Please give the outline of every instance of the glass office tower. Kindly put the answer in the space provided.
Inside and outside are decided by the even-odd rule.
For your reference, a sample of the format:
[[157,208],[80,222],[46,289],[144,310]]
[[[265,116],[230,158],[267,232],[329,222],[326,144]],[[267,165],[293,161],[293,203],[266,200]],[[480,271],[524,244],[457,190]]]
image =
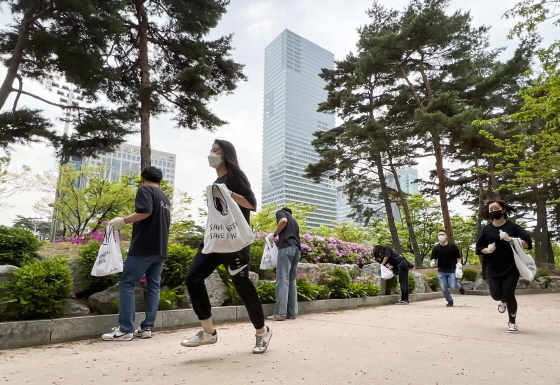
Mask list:
[[334,54],[299,36],[289,30],[285,30],[265,49],[263,151],[262,202],[283,205],[294,202],[313,205],[317,208],[308,219],[308,225],[316,227],[322,224],[330,225],[337,220],[337,200],[335,183],[324,178],[318,184],[302,176],[308,164],[315,163],[320,160],[311,143],[315,131],[332,129],[336,123],[334,115],[317,112],[319,103],[326,101],[327,97],[324,81],[318,76],[322,68],[334,69]]

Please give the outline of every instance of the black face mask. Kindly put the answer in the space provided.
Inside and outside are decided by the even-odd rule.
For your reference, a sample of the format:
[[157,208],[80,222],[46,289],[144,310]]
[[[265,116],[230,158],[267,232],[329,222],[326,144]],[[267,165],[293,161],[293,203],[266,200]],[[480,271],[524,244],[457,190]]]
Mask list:
[[494,211],[490,213],[492,219],[497,220],[501,219],[503,215],[503,213],[500,209],[500,211]]

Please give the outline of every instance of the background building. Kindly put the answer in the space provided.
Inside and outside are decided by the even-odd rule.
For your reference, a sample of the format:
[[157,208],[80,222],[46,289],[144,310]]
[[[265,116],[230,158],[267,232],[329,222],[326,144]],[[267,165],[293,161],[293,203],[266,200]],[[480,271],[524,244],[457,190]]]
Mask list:
[[[101,154],[96,158],[84,158],[82,164],[89,166],[106,166],[110,171],[110,181],[118,181],[122,175],[130,175],[131,171],[140,174],[140,146],[128,144],[123,144],[114,152]],[[175,183],[175,175],[176,155],[174,154],[152,149],[151,154],[151,164],[156,167],[162,169],[164,179],[173,187]]]
[[262,194],[262,202],[283,205],[294,202],[298,202],[313,205],[316,209],[306,222],[311,226],[330,225],[337,220],[336,208],[337,204],[335,183],[325,178],[318,184],[303,177],[304,171],[308,164],[315,163],[320,159],[311,144],[314,132],[333,128],[335,124],[335,116],[317,112],[318,104],[327,100],[327,92],[324,88],[326,83],[318,76],[322,68],[334,69],[334,54],[299,36],[289,30],[285,30],[265,49],[264,92]]

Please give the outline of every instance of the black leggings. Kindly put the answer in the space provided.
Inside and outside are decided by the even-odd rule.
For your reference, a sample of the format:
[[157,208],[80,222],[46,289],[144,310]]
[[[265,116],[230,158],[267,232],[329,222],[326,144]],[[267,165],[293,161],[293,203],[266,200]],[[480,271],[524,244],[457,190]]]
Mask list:
[[409,270],[408,263],[404,262],[406,263],[401,262],[399,265],[398,270],[399,281],[401,292],[401,300],[406,301],[410,300],[409,299],[409,287],[408,274]]
[[238,252],[230,253],[222,253],[202,254],[200,249],[194,258],[186,278],[186,284],[192,303],[193,309],[197,315],[199,320],[205,320],[212,317],[211,310],[211,306],[204,280],[220,265],[224,265],[232,277],[232,281],[247,310],[250,319],[256,329],[262,329],[265,323],[263,310],[255,287],[253,283],[249,278],[250,246],[248,246]]
[[515,271],[506,275],[494,277],[487,277],[487,282],[489,286],[490,293],[492,298],[497,301],[505,302],[506,304],[509,317],[509,322],[515,323],[517,308],[517,302],[515,297],[515,293],[520,275],[516,269]]

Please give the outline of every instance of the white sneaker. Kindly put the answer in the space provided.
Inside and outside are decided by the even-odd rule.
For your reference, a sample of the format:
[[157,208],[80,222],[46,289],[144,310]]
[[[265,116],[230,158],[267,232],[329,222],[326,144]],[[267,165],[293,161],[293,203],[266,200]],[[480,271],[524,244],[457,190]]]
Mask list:
[[197,347],[202,345],[206,345],[215,344],[218,339],[217,332],[215,329],[213,333],[208,333],[203,330],[200,330],[193,336],[181,342],[181,345],[187,347]]
[[503,313],[507,310],[507,306],[506,303],[500,302],[499,306],[498,304],[498,309],[499,313]]
[[135,337],[139,337],[143,339],[147,338],[151,338],[151,329],[150,327],[146,327],[144,328],[140,327],[139,329],[135,330],[133,334],[134,334]]
[[286,320],[287,317],[283,315],[272,315],[267,317],[267,320],[276,321],[282,321]]
[[264,353],[267,349],[273,333],[272,333],[271,329],[267,326],[266,327],[267,331],[264,333],[260,334],[256,333],[256,344],[253,350],[254,355],[255,354],[260,354]]
[[125,333],[121,332],[119,327],[112,328],[112,332],[103,334],[102,339],[106,341],[129,341],[133,339],[133,333]]
[[511,333],[516,333],[518,332],[518,328],[516,324],[514,323],[508,323],[508,332]]

